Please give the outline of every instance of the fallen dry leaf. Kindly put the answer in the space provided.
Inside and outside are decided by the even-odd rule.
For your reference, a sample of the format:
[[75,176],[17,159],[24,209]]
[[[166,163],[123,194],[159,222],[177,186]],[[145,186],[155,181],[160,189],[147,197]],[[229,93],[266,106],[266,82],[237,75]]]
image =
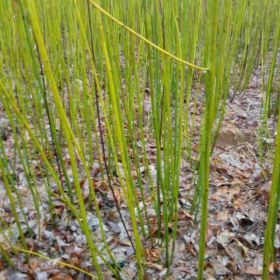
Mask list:
[[73,279],[69,274],[65,274],[65,273],[60,272],[56,274],[49,278],[49,280],[73,280]]
[[261,268],[253,267],[248,267],[242,270],[243,272],[243,273],[255,276],[259,276],[262,275],[262,270]]
[[4,260],[0,260],[0,271],[3,271],[5,266],[4,262],[2,261]]
[[159,248],[146,248],[145,251],[145,257],[148,262],[157,262],[159,260],[161,253],[161,249]]
[[163,271],[165,269],[164,266],[163,266],[159,264],[148,262],[146,262],[146,266],[153,269],[157,270],[159,272]]
[[224,248],[226,248],[228,244],[232,241],[235,236],[235,233],[227,231],[225,231],[221,233],[217,238],[217,242]]

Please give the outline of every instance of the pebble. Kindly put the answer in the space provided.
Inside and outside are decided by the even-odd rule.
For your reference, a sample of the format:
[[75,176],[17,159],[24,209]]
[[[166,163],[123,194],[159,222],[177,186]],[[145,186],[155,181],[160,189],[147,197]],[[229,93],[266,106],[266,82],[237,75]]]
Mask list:
[[66,254],[64,254],[60,257],[65,260],[69,260],[70,258],[70,256]]
[[80,245],[81,244],[86,244],[86,237],[83,235],[78,235],[76,238],[76,243]]
[[25,274],[17,272],[18,273],[14,273],[8,276],[8,280],[28,280],[28,276]]
[[52,232],[51,231],[47,231],[47,229],[44,233],[45,238],[49,240],[53,240],[54,238],[54,236]]
[[37,272],[36,275],[36,280],[48,280],[49,279],[48,276],[49,276],[47,272]]
[[94,231],[98,229],[99,227],[99,221],[97,217],[96,219],[96,217],[92,215],[88,215],[88,223],[92,230]]
[[77,227],[75,225],[71,225],[70,230],[71,228],[72,233],[73,232],[77,231]]

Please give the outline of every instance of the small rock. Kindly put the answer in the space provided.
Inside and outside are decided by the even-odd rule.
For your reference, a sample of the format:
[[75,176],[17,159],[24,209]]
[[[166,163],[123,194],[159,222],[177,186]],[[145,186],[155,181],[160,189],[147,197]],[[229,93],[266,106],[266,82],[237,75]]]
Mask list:
[[119,225],[119,224],[112,222],[109,221],[107,222],[111,228],[112,231],[116,234],[117,234],[121,233],[121,229]]
[[135,254],[135,252],[133,248],[131,247],[129,247],[126,252],[126,256],[129,257]]
[[48,273],[46,272],[37,272],[36,275],[36,280],[48,280]]
[[92,230],[94,231],[98,229],[99,227],[99,222],[98,218],[94,216],[89,214],[88,217],[88,223]]
[[73,232],[77,231],[77,227],[75,225],[71,225],[70,230],[71,228],[72,233]]
[[17,272],[18,273],[14,273],[8,276],[8,280],[28,280],[28,276],[25,274]]
[[44,237],[49,240],[53,240],[54,238],[54,236],[52,232],[46,230],[44,233]]
[[76,243],[80,245],[81,244],[86,244],[86,237],[83,235],[78,235],[76,238]]
[[66,254],[64,254],[60,257],[65,260],[69,260],[70,258],[70,256]]

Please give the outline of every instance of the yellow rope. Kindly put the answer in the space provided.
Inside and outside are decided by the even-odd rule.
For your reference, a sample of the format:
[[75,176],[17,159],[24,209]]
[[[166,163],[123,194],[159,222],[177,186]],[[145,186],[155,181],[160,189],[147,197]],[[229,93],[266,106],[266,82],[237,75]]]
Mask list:
[[71,264],[56,260],[50,258],[46,256],[42,255],[39,253],[32,251],[31,251],[17,247],[13,245],[11,245],[15,250],[30,254],[57,264],[73,269],[89,276],[93,279],[96,279],[96,277],[95,275],[84,270]]
[[99,11],[103,14],[105,15],[120,26],[122,27],[137,37],[142,40],[149,45],[156,49],[160,52],[172,58],[177,61],[186,65],[192,68],[202,71],[207,71],[210,69],[202,67],[193,64],[178,57],[163,49],[149,40],[126,25],[125,24],[114,17],[100,6],[92,0],[90,0],[91,4]]

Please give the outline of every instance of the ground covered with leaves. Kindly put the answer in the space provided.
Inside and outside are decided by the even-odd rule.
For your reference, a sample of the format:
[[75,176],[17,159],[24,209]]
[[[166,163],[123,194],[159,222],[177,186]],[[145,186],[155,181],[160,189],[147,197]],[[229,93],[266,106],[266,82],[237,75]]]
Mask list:
[[[209,200],[209,209],[206,266],[206,279],[261,279],[262,257],[269,193],[271,182],[273,139],[260,139],[258,132],[262,98],[260,74],[256,73],[247,91],[242,95],[237,95],[233,101],[228,103],[227,112],[211,161],[211,186]],[[28,218],[28,227],[24,227],[29,249],[49,257],[49,260],[33,255],[28,258],[22,253],[12,255],[15,267],[9,267],[0,257],[0,279],[18,280],[31,279],[45,280],[74,279],[90,279],[90,276],[71,268],[63,266],[60,262],[67,263],[94,274],[85,238],[77,222],[68,212],[63,203],[56,194],[56,190],[53,186],[53,204],[55,211],[55,227],[50,226],[52,219],[47,211],[48,207],[47,196],[43,187],[39,190],[43,206],[41,210],[45,217],[39,221],[36,218],[36,210],[33,208],[27,182],[21,165],[16,162],[18,192],[22,199],[24,212]],[[199,213],[191,213],[190,209],[197,179],[194,169],[186,158],[182,162],[179,203],[179,229],[172,267],[168,279],[196,279],[197,269],[199,231]],[[119,217],[107,181],[100,175],[100,168],[97,164],[92,170],[108,242],[120,266],[123,279],[137,279],[137,271],[135,255]],[[151,239],[144,241],[147,266],[145,279],[163,279],[168,271],[163,264],[163,253],[160,246],[161,240],[157,239],[156,212],[148,207],[153,203],[147,197],[148,215],[152,222],[150,231]],[[3,235],[13,236],[12,240],[16,243],[19,237],[14,218],[11,214],[10,207],[5,191],[3,180],[0,180],[0,207],[1,219],[9,226],[9,230],[3,233],[0,241],[4,243]],[[13,155],[14,140],[4,111],[1,107],[0,125],[7,155]],[[118,203],[129,230],[132,232],[128,211],[125,204],[117,176],[113,182]],[[103,248],[99,223],[89,204],[88,221],[99,249]],[[278,223],[275,244],[277,261],[271,265],[270,270],[273,279],[280,279],[280,225]],[[150,173],[155,177],[156,151],[154,143],[147,140],[147,151],[150,163]],[[264,159],[260,160],[258,146],[259,141],[264,141],[266,149]],[[81,184],[85,200],[89,197],[89,184],[85,179]],[[198,150],[199,127],[194,133],[193,151]],[[34,166],[43,181],[45,172],[39,167],[41,162],[34,162]],[[197,124],[199,124],[203,104],[199,104],[200,109],[196,111]],[[105,279],[112,279],[111,272],[104,268]],[[150,110],[149,97],[147,97],[146,110]],[[270,124],[272,131],[275,124],[272,119]],[[196,164],[196,154],[192,164]],[[25,219],[21,214],[22,223]]]

